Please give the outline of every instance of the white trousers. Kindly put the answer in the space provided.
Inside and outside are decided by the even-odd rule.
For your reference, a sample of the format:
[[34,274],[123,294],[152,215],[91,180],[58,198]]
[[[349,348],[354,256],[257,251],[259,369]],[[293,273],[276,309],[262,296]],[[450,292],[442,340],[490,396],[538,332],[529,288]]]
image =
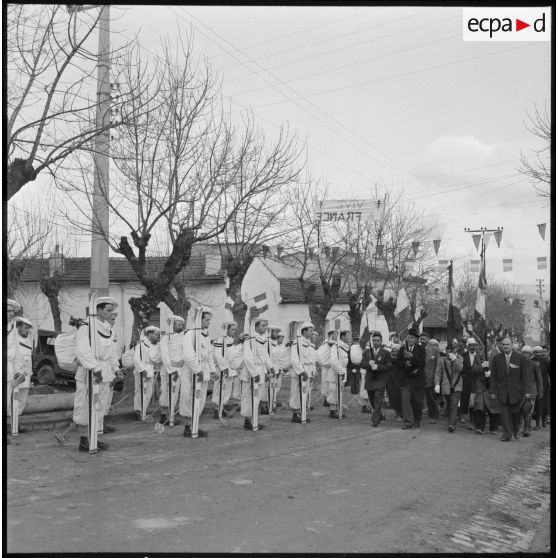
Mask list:
[[100,386],[100,401],[101,411],[98,415],[98,429],[103,430],[104,418],[108,413],[112,402],[113,393],[113,389],[111,385],[112,382],[102,382]]
[[[27,401],[28,395],[28,388],[24,388],[20,387],[19,390],[19,404],[18,417],[22,414]],[[11,408],[13,387],[8,384],[6,389],[7,401],[7,416],[11,416]]]
[[[252,395],[251,384],[250,380],[244,381],[243,379],[242,383],[241,406],[241,416],[248,418],[252,418]],[[255,399],[254,405],[258,406],[261,396],[261,392],[263,388],[263,384],[259,382],[258,395]]]
[[[192,418],[192,376],[190,372],[181,374],[181,386],[179,402],[179,414],[184,417]],[[199,419],[204,409],[207,395],[208,382],[199,382],[197,379],[195,384],[201,386],[201,394],[198,418]]]
[[[162,408],[169,409],[169,399],[168,395],[169,383],[169,374],[161,371],[160,375],[161,383],[161,388],[159,396],[159,404]],[[177,410],[177,403],[179,399],[180,390],[181,382],[181,376],[179,373],[175,383],[175,390],[172,397],[175,410]]]
[[[140,378],[140,373],[134,369],[134,403],[134,411],[142,411],[141,403],[141,396],[142,390]],[[151,401],[153,393],[153,389],[154,377],[145,377],[144,381],[147,385],[147,390],[146,399],[144,404],[146,410],[147,410]]]
[[[226,378],[224,383],[222,399],[222,406],[226,405],[231,397],[233,392],[233,388],[235,377],[230,378]],[[214,381],[213,386],[213,390],[212,397],[211,401],[217,405],[219,405],[219,395],[221,387],[221,383],[220,379]]]

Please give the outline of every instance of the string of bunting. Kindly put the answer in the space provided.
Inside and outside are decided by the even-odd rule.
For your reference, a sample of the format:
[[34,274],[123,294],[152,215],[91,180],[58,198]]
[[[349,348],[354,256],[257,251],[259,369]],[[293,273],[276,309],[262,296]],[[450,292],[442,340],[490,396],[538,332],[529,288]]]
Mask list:
[[[477,259],[470,259],[470,269],[471,273],[480,273],[481,260]],[[503,258],[502,260],[504,272],[509,272],[513,271],[513,258]],[[548,269],[547,264],[547,257],[537,257],[537,270],[544,270]],[[444,272],[446,271],[449,264],[449,260],[438,260],[439,271]]]

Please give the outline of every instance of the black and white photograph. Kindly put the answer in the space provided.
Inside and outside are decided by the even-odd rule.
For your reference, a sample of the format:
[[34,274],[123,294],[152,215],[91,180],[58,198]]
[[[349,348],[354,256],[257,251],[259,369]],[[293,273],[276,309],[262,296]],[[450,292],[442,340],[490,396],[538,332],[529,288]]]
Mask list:
[[434,554],[520,553],[550,556],[556,552],[554,483],[555,337],[555,2],[482,5],[346,3],[301,5],[71,4],[3,3],[4,130],[3,247],[3,551],[6,555],[87,554],[142,556],[220,554]]

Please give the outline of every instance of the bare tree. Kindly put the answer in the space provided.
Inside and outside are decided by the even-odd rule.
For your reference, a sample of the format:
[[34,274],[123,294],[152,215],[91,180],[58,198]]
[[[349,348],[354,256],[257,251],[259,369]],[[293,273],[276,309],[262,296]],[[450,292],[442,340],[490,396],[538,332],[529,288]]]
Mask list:
[[[92,138],[121,123],[104,119],[102,125],[96,124],[95,113],[98,105],[95,72],[99,54],[90,51],[102,9],[79,11],[64,5],[32,4],[11,4],[7,11],[7,107],[8,199],[12,198],[19,190],[45,170],[55,173],[71,153],[90,145]],[[109,53],[115,69],[130,44]],[[130,89],[122,92],[119,107],[135,94]]]
[[28,209],[19,208],[9,204],[8,211],[6,252],[7,258],[7,279],[8,295],[13,297],[21,277],[28,263],[42,256],[44,249],[54,225],[52,220],[45,218],[46,215],[52,214],[52,209],[47,202],[39,212],[33,203],[25,204]]
[[[113,143],[112,155],[117,171],[106,200],[113,216],[113,228],[127,234],[112,233],[107,239],[113,250],[128,260],[138,281],[145,289],[144,295],[129,300],[134,316],[133,341],[160,302],[164,302],[175,312],[180,299],[173,293],[178,275],[189,261],[194,243],[206,241],[224,233],[239,211],[248,211],[254,201],[292,174],[291,168],[299,157],[293,137],[283,134],[268,147],[249,122],[239,128],[232,125],[220,103],[219,88],[206,61],[194,58],[190,41],[181,39],[172,49],[168,43],[163,44],[163,53],[154,69],[146,69],[139,60],[122,73],[124,87],[140,92],[129,102],[131,112],[137,115],[123,123]],[[82,210],[80,219],[67,215],[77,227],[84,220],[96,230],[103,230],[90,213],[92,195],[91,176],[86,168],[82,168],[80,181],[85,185],[81,198],[75,197],[76,209]],[[156,271],[147,266],[152,237],[169,236],[171,251]],[[135,111],[134,104],[143,108]]]
[[520,160],[522,166],[517,170],[529,178],[538,195],[544,197],[550,197],[551,191],[551,165],[550,154],[552,134],[552,127],[549,113],[545,104],[544,114],[535,106],[532,113],[528,113],[529,122],[526,126],[528,130],[542,141],[542,146],[537,149],[533,149],[534,155],[534,160],[529,160],[531,159],[521,151]]
[[402,194],[394,191],[382,191],[377,188],[370,194],[372,198],[381,201],[384,205],[383,218],[374,222],[360,223],[348,228],[346,234],[354,239],[352,244],[353,256],[345,259],[345,272],[350,274],[351,291],[349,298],[349,312],[352,328],[359,332],[362,318],[372,300],[384,317],[390,330],[396,329],[396,321],[397,300],[400,292],[404,291],[409,301],[409,309],[414,325],[418,326],[427,314],[427,281],[436,281],[436,267],[429,249],[433,234],[433,227],[428,225],[425,216],[412,205],[407,203]]
[[298,278],[311,320],[321,339],[324,335],[324,330],[327,316],[333,307],[347,290],[346,277],[343,273],[343,264],[352,251],[353,239],[346,235],[344,227],[324,226],[315,217],[316,204],[327,195],[327,188],[311,177],[307,177],[298,189],[292,199],[292,221],[296,227],[288,242],[290,248],[286,253],[284,260],[298,269]]

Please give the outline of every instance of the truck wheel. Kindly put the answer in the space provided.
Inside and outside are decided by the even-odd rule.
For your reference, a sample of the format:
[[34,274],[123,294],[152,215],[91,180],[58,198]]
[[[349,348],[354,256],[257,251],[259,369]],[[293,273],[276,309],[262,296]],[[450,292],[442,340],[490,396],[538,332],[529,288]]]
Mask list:
[[55,382],[55,372],[53,367],[49,364],[42,364],[38,369],[36,373],[37,380],[38,384],[51,384]]

